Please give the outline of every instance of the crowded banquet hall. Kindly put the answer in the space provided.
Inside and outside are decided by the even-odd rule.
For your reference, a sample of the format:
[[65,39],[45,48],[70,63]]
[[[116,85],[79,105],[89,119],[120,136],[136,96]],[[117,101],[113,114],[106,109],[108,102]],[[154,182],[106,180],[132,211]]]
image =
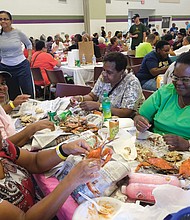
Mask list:
[[175,220],[190,219],[190,103],[190,17],[188,7],[189,0],[61,0],[32,1],[13,0],[1,1],[0,18],[0,214],[0,219],[5,220],[150,220]]

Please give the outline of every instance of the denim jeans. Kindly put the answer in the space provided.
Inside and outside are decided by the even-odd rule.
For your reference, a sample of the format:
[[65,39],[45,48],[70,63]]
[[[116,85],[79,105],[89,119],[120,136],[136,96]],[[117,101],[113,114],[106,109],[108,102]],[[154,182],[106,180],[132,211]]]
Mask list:
[[142,89],[151,90],[152,91],[156,91],[157,90],[156,83],[156,79],[154,78],[155,79],[151,79],[147,81],[147,82],[142,85]]
[[15,66],[8,66],[0,63],[0,70],[3,70],[9,72],[12,76],[11,78],[7,78],[6,81],[8,87],[8,91],[10,100],[14,100],[17,96],[23,93],[23,94],[27,94],[31,95],[31,98],[34,98],[34,84],[32,74],[30,69],[30,65],[28,61],[29,60],[25,60],[19,64]]

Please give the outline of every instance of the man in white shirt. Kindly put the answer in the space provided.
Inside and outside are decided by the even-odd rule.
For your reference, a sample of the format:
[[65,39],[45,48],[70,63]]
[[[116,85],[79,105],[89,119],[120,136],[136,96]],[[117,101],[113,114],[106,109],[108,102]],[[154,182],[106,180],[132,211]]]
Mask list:
[[169,54],[172,56],[178,56],[183,53],[186,52],[188,52],[190,49],[190,36],[185,36],[187,37],[184,37],[182,44],[184,45],[180,48],[174,51],[170,50]]

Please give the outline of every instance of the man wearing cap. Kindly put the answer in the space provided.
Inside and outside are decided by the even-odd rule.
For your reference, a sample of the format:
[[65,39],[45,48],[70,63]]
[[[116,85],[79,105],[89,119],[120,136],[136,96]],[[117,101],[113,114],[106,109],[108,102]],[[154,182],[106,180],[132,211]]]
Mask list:
[[134,24],[130,27],[129,31],[131,39],[132,37],[131,50],[135,50],[136,46],[138,46],[140,43],[145,42],[146,33],[146,29],[145,25],[140,22],[139,17],[140,17],[139,14],[134,14],[132,18],[134,22]]

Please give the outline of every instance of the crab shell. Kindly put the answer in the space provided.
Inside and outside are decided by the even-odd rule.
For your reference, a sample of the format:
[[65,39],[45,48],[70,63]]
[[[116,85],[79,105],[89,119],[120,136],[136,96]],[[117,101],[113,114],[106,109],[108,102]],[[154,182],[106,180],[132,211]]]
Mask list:
[[180,165],[179,172],[180,176],[183,176],[185,178],[190,177],[190,158],[182,162],[181,167]]
[[140,163],[135,170],[135,172],[139,172],[137,171],[143,166],[152,166],[156,169],[162,171],[160,170],[165,171],[170,171],[168,172],[173,171],[171,172],[176,171],[177,171],[177,168],[173,166],[165,160],[163,158],[159,158],[153,157],[155,158],[151,158],[147,159],[147,161]]

